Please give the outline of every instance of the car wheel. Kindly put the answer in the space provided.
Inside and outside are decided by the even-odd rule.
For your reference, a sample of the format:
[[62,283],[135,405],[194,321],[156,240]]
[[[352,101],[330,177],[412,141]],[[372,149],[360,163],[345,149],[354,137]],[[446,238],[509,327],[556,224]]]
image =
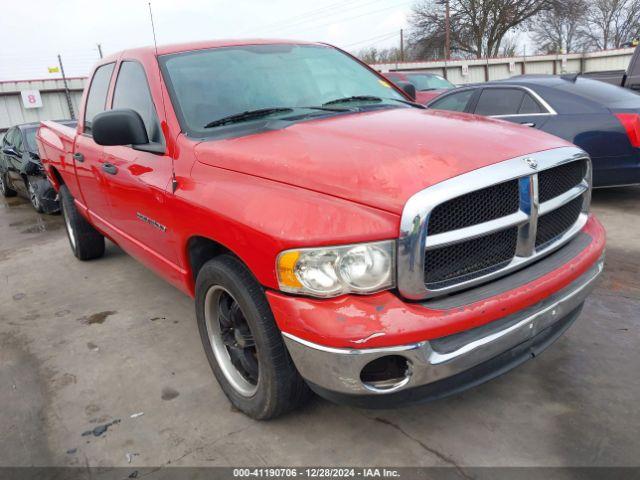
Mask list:
[[17,192],[11,188],[9,186],[7,183],[6,174],[0,173],[0,194],[4,197],[6,198],[16,196]]
[[27,183],[27,187],[30,201],[33,207],[38,213],[42,213],[43,209],[42,205],[36,185],[32,184],[28,178],[26,182]]
[[82,261],[98,258],[104,255],[105,249],[105,239],[78,211],[73,198],[67,187],[62,185],[59,191],[60,200],[62,213],[70,245],[73,252],[76,257]]
[[254,419],[270,419],[292,410],[306,402],[311,395],[309,388],[297,371],[285,346],[261,286],[242,262],[232,255],[223,255],[206,263],[198,274],[196,284],[196,312],[199,330],[208,361],[223,391],[235,407]]

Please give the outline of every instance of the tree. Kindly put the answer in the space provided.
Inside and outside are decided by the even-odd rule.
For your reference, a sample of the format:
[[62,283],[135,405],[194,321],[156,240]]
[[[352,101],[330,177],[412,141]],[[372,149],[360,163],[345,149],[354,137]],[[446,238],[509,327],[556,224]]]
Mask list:
[[586,0],[553,0],[549,8],[542,11],[529,22],[529,27],[533,40],[541,53],[569,53],[582,50],[586,42],[586,23],[589,4]]
[[[386,63],[396,63],[401,61],[401,56],[400,49],[397,47],[378,49],[375,47],[369,47],[361,50],[354,55],[367,64]],[[405,51],[405,60],[411,60],[410,52]]]
[[624,44],[640,36],[640,0],[593,0],[587,12],[585,37],[592,48],[597,49],[619,48]]
[[[451,51],[461,55],[479,58],[487,56],[497,56],[501,51],[501,45],[506,35],[522,27],[523,23],[548,7],[550,0],[450,0]],[[420,0],[413,6],[409,21],[411,27],[410,40],[412,44],[423,57],[436,58],[444,55],[445,19],[445,0]]]

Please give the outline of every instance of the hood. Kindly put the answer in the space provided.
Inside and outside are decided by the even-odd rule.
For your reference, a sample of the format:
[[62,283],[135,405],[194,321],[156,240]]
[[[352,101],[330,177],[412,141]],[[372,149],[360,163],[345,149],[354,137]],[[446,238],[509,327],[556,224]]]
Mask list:
[[440,111],[400,108],[372,112],[342,115],[294,124],[286,128],[237,138],[202,142],[195,147],[196,159],[202,163],[323,193],[398,214],[410,196],[425,188],[447,179],[482,167],[518,156],[569,145],[563,140],[533,129],[502,121],[471,115]]

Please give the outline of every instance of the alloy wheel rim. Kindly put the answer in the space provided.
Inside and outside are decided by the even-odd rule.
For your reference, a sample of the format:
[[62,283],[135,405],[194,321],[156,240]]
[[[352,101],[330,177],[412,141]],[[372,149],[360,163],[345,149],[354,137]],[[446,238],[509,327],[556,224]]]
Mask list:
[[212,350],[219,366],[225,377],[237,393],[245,397],[252,397],[257,390],[259,377],[259,365],[256,346],[250,327],[238,303],[228,290],[218,285],[210,287],[205,297],[204,311],[207,334]]
[[37,209],[39,208],[40,204],[37,194],[35,190],[35,188],[29,181],[29,189],[30,199],[33,206]]

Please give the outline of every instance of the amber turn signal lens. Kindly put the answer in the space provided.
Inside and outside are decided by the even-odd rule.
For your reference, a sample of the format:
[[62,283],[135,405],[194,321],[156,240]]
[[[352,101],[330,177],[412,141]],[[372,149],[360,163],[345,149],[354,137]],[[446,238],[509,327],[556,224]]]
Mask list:
[[278,259],[278,277],[280,285],[292,288],[301,288],[302,286],[295,273],[295,267],[300,255],[300,251],[289,251],[280,255]]

